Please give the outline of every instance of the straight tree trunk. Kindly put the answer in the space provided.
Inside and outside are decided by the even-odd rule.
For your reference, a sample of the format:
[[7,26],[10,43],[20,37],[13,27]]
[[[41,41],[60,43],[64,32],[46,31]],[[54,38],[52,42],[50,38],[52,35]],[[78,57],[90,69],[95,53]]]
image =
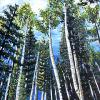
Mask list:
[[56,86],[54,86],[55,92],[55,97],[56,99],[54,100],[58,100],[57,91]]
[[61,90],[60,80],[59,77],[56,64],[55,64],[53,52],[52,44],[51,31],[51,19],[49,19],[49,45],[50,57],[52,65],[53,68],[56,81],[59,94],[59,96],[60,100],[63,100]]
[[52,84],[50,79],[50,94],[51,100],[53,100],[52,89]]
[[9,88],[11,77],[11,72],[8,77],[8,80],[6,90],[4,100],[7,100],[7,97]]
[[[34,100],[38,100],[38,94],[37,83],[37,78],[35,81],[35,87],[34,91],[35,89],[34,94]],[[37,77],[37,76],[36,75],[36,77]]]
[[39,51],[38,53],[36,63],[34,73],[32,85],[30,96],[30,100],[32,100],[33,92],[34,91],[35,79],[38,68],[39,56]]
[[100,68],[97,62],[95,62],[95,64],[97,67],[99,72],[100,72]]
[[36,71],[34,83],[34,100],[38,100],[38,90],[37,83],[38,71],[38,64],[39,58],[39,54],[38,52],[37,64],[36,69],[37,67]]
[[88,81],[89,86],[91,93],[91,97],[92,95],[93,100],[95,100],[94,93],[91,85],[89,79]]
[[100,39],[98,27],[96,23],[95,24],[96,32],[97,34],[99,43],[100,43]]
[[[91,85],[90,80],[88,80],[88,84],[90,89],[91,95],[93,99],[94,100],[95,100],[94,93]],[[86,73],[88,74],[88,72],[85,66],[83,64],[83,68],[84,68]]]
[[96,85],[97,89],[100,95],[100,89],[95,76],[91,67],[90,65],[90,69],[93,76],[94,81]]
[[[16,91],[16,96],[15,100],[19,100],[20,90],[20,83],[22,74],[23,66],[20,66],[20,70],[18,80]],[[24,43],[24,47],[23,45],[22,51],[21,64],[25,63],[24,62],[25,49],[26,38],[26,34],[25,33]]]
[[80,100],[84,100],[84,98],[82,86],[80,75],[79,67],[78,62],[76,55],[76,54],[75,50],[73,54],[74,56],[75,67],[76,71],[77,77],[79,88],[79,92]]
[[68,29],[67,24],[67,8],[65,4],[64,5],[64,12],[65,18],[64,16],[65,28],[65,36],[67,45],[68,53],[70,64],[72,77],[74,87],[76,92],[79,98],[79,91],[77,82],[75,68],[73,58],[71,47],[70,41],[68,37],[69,37]]
[[68,89],[68,83],[65,77],[64,72],[63,75],[65,82],[65,88],[67,95],[68,100],[70,100],[70,95]]
[[44,97],[45,94],[44,91],[42,91],[41,100],[45,100]]

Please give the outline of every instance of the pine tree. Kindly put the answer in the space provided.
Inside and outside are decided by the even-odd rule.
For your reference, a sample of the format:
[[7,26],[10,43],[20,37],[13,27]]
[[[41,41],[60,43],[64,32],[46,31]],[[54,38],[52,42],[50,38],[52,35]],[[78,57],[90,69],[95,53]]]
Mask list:
[[37,54],[36,47],[36,40],[34,36],[34,35],[31,25],[29,29],[29,30],[26,36],[25,52],[25,55],[23,68],[23,72],[25,79],[25,85],[26,97],[30,97],[29,96],[31,92],[32,85],[32,81],[34,73],[36,60],[36,52]]
[[2,17],[4,16],[0,16],[0,20],[2,21],[0,31],[0,35],[2,38],[0,42],[0,65],[2,66],[1,69],[2,69],[0,73],[2,74],[1,77],[2,78],[0,84],[2,84],[0,88],[1,88],[0,91],[1,89],[2,96],[0,96],[2,98],[4,98],[5,93],[5,91],[7,94],[8,90],[7,92],[6,91],[9,86],[7,86],[7,81],[9,74],[13,72],[13,67],[15,66],[12,66],[16,63],[19,64],[18,60],[15,56],[15,55],[19,55],[19,53],[18,48],[19,48],[21,43],[23,42],[21,40],[22,36],[20,32],[19,34],[19,31],[20,27],[15,23],[15,19],[17,15],[17,11],[18,5],[12,6],[9,5],[8,8],[8,10],[4,10],[4,15],[6,16]]

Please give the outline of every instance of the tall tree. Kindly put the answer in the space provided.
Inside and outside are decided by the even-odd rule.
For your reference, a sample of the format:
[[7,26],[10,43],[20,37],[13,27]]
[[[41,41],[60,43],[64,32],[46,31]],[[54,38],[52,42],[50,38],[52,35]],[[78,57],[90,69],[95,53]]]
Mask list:
[[[18,60],[15,56],[15,55],[19,55],[19,53],[18,49],[21,43],[21,40],[22,36],[20,32],[19,34],[19,31],[20,27],[15,23],[15,19],[17,15],[17,11],[18,5],[12,6],[9,5],[8,8],[8,10],[4,10],[5,17],[0,16],[1,22],[2,22],[1,25],[2,26],[0,30],[1,35],[0,33],[0,35],[2,38],[0,45],[0,59],[3,59],[1,60],[0,61],[0,63],[2,67],[0,68],[4,69],[2,71],[4,72],[1,72],[6,74],[3,74],[4,78],[2,77],[4,80],[1,81],[2,85],[0,86],[4,88],[0,89],[3,91],[2,89],[4,89],[5,99],[7,98],[10,81],[12,71],[13,73],[14,64],[18,64]],[[1,97],[2,99],[3,94]],[[4,81],[7,80],[9,81]],[[8,65],[7,63],[8,61]],[[5,76],[6,75],[8,76]]]

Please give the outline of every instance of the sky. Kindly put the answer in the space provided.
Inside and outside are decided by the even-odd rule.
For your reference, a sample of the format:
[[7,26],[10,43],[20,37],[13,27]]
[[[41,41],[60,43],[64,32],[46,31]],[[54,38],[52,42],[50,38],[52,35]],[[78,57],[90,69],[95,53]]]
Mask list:
[[29,2],[31,5],[32,9],[35,13],[39,13],[39,9],[45,9],[47,6],[47,0],[0,0],[0,9],[2,9],[6,7],[6,5],[10,4],[9,5],[11,4],[12,5],[16,4],[15,3],[20,5],[24,3],[25,1],[25,3]]

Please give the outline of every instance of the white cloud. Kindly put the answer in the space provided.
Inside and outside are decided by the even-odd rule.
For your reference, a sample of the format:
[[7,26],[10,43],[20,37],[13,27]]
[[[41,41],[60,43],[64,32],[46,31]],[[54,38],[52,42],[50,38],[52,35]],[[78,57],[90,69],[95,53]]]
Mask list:
[[41,9],[45,9],[47,6],[47,0],[0,0],[0,9],[4,9],[2,8],[4,7],[11,4],[11,5],[16,4],[14,3],[20,4],[24,3],[29,2],[32,8],[32,9],[35,13],[39,13],[40,8]]
[[39,13],[40,8],[41,9],[45,9],[47,6],[47,0],[30,0],[30,3],[32,8],[34,12]]

